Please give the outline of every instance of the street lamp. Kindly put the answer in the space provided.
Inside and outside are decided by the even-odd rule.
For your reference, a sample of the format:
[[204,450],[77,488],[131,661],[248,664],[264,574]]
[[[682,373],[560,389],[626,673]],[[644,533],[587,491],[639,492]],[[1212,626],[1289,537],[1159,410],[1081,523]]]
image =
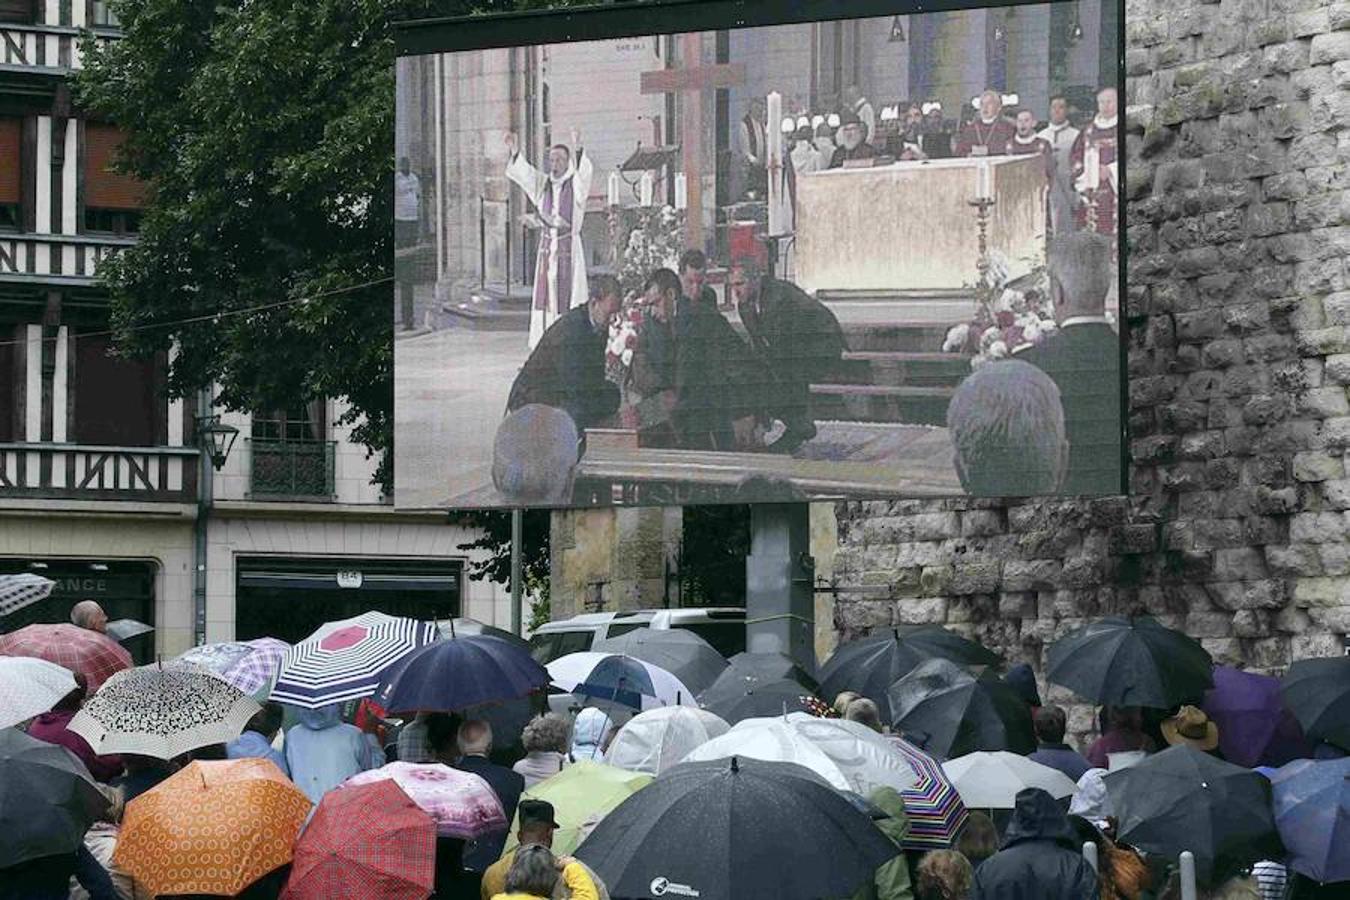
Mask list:
[[196,418],[198,434],[215,470],[220,471],[223,467],[239,433],[239,429],[233,426],[221,423],[219,415],[209,415]]
[[[194,642],[198,645],[205,643],[207,610],[207,589],[208,524],[213,502],[213,472],[222,470],[239,433],[239,428],[220,422],[220,415],[197,415],[195,422],[198,441],[202,454],[198,486],[198,507],[194,531],[195,564],[193,597],[194,601]],[[210,391],[204,389],[199,396],[199,409],[210,409],[212,402]]]

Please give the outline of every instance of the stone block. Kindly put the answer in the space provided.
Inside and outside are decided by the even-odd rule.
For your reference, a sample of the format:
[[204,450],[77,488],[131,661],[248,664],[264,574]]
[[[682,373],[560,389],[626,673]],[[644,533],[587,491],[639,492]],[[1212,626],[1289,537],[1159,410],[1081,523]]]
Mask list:
[[[1290,656],[1290,638],[1281,635],[1246,641],[1246,659],[1238,658],[1238,664],[1244,663],[1251,668],[1277,669],[1287,667],[1292,660]],[[1221,664],[1234,664],[1230,662],[1220,662],[1216,654],[1215,662]]]
[[998,615],[1002,618],[1030,619],[1035,617],[1037,612],[1037,599],[1034,591],[1007,591],[998,595]]
[[924,624],[945,624],[947,615],[947,599],[940,597],[930,597],[926,598],[906,598],[895,601],[894,606],[896,621],[901,624],[911,625]]
[[1000,563],[996,561],[970,560],[955,563],[953,567],[953,575],[949,590],[955,595],[991,593],[997,590],[1000,577]]
[[1279,580],[1265,580],[1252,582],[1213,582],[1205,585],[1206,590],[1213,603],[1221,609],[1232,611],[1243,609],[1277,609],[1285,603],[1288,596],[1286,582]]
[[1037,560],[1023,560],[1009,559],[1004,563],[1002,573],[1002,586],[1005,590],[1014,592],[1051,590],[1058,585],[1061,565],[1058,561],[1045,559]]
[[1290,660],[1320,657],[1338,656],[1344,653],[1343,642],[1343,636],[1339,637],[1335,635],[1323,632],[1313,632],[1289,637]]
[[949,565],[925,566],[921,572],[919,579],[919,586],[921,593],[925,596],[940,596],[948,593],[953,577],[953,567]]
[[1314,545],[1300,544],[1293,544],[1284,547],[1269,546],[1265,548],[1266,559],[1268,570],[1272,576],[1302,578],[1322,575],[1320,558]]
[[1308,451],[1295,454],[1293,458],[1293,477],[1299,482],[1318,482],[1340,478],[1344,475],[1344,466],[1342,454],[1322,451]]
[[1233,623],[1233,616],[1223,612],[1191,612],[1185,618],[1184,632],[1189,636],[1197,639],[1210,638],[1225,638],[1234,634]]
[[1271,625],[1272,615],[1270,611],[1255,609],[1238,610],[1231,618],[1231,633],[1235,636],[1241,638],[1259,638],[1269,636],[1271,632]]

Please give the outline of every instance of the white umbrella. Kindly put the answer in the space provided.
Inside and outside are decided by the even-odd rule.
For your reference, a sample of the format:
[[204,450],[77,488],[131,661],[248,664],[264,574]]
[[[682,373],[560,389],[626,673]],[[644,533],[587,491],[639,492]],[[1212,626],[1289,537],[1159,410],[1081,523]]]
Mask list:
[[686,755],[699,746],[728,732],[731,726],[715,714],[694,707],[672,706],[646,711],[634,717],[619,730],[606,753],[605,761],[610,765],[629,771],[658,775],[683,760]]
[[697,762],[724,759],[731,757],[746,757],[765,761],[792,763],[808,769],[823,778],[838,790],[855,791],[854,787],[840,768],[812,742],[803,736],[782,717],[769,718],[754,718],[743,720],[725,734],[702,745],[686,756],[683,762]]
[[978,751],[944,763],[943,769],[960,794],[967,808],[992,809],[1011,809],[1015,807],[1015,797],[1020,790],[1033,787],[1044,789],[1056,799],[1068,797],[1076,793],[1077,785],[1062,772],[1007,751],[986,752]]
[[0,729],[16,725],[51,709],[57,702],[76,689],[77,684],[72,671],[42,659],[30,657],[0,657]]
[[53,580],[30,573],[21,573],[9,575],[0,575],[0,618],[48,597],[56,584]]
[[629,656],[586,651],[568,654],[546,665],[554,686],[585,699],[618,704],[636,710],[678,705],[697,706],[694,693],[672,673],[653,664]]

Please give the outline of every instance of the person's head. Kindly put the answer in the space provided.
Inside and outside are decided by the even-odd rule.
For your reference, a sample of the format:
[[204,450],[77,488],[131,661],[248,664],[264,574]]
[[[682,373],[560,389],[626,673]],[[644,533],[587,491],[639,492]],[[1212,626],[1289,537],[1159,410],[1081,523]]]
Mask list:
[[808,145],[812,142],[813,136],[813,131],[809,125],[801,125],[794,131],[793,140],[799,145]]
[[941,104],[935,100],[929,102],[925,118],[930,127],[939,128],[943,125],[943,110]]
[[487,721],[478,719],[471,719],[464,722],[460,727],[458,733],[458,746],[460,753],[464,756],[486,756],[492,751],[493,735],[491,727]]
[[817,147],[832,147],[834,143],[833,139],[836,130],[826,122],[822,122],[815,127],[815,142]]
[[1104,119],[1110,119],[1116,117],[1118,110],[1118,96],[1116,87],[1104,87],[1097,92],[1097,104],[1098,116]]
[[961,853],[951,850],[936,850],[925,853],[919,862],[916,874],[916,900],[968,900],[972,887],[974,874],[972,864]]
[[82,672],[72,672],[73,676],[77,686],[59,700],[52,708],[52,712],[69,712],[78,711],[87,695],[87,678]]
[[763,120],[766,114],[766,106],[764,98],[758,96],[754,96],[749,100],[748,107],[748,113],[752,119],[759,121]]
[[853,691],[842,691],[835,696],[831,707],[840,718],[843,718],[850,704],[856,700],[861,698],[861,695]]
[[907,126],[912,127],[919,125],[923,119],[923,113],[919,104],[915,103],[910,103],[906,109],[905,118],[905,122]]
[[1050,97],[1049,114],[1051,123],[1055,125],[1063,125],[1068,121],[1069,109],[1067,98],[1061,94]]
[[437,712],[427,715],[425,722],[428,745],[439,759],[450,760],[458,756],[458,747],[457,740],[462,721],[460,717],[451,713]]
[[564,505],[571,499],[574,471],[578,458],[578,428],[568,413],[555,407],[539,404],[528,404],[507,415],[498,427],[494,442],[492,478],[494,486],[509,504],[549,506]]
[[841,124],[838,132],[840,143],[847,149],[851,150],[861,145],[865,138],[865,127],[859,116],[855,112],[848,111],[841,115]]
[[1036,735],[1039,741],[1049,744],[1057,744],[1063,742],[1066,730],[1067,718],[1064,710],[1057,706],[1043,706],[1036,710],[1033,721]]
[[558,144],[550,148],[548,155],[550,174],[556,177],[561,177],[566,174],[571,163],[571,151],[566,145]]
[[884,729],[877,703],[869,699],[860,697],[848,703],[841,718],[862,724],[879,733]]
[[1000,94],[993,90],[986,90],[980,94],[979,107],[980,114],[985,121],[990,121],[999,116],[1002,110],[1002,99]]
[[609,274],[600,274],[591,276],[588,287],[588,304],[592,325],[598,330],[607,326],[610,321],[619,311],[622,305],[622,287],[617,277]]
[[410,161],[408,157],[404,156],[399,158],[399,172],[405,175],[410,174]]
[[245,729],[261,735],[270,742],[281,728],[284,717],[284,711],[281,705],[273,701],[266,701],[261,708],[250,720]]
[[1204,900],[1261,900],[1262,894],[1256,880],[1252,877],[1239,875],[1229,879],[1222,884],[1211,889],[1200,891],[1200,897]]
[[534,799],[522,798],[518,806],[519,827],[517,835],[520,846],[536,845],[551,848],[555,831],[560,826],[556,823],[554,807],[548,802]]
[[1111,706],[1106,709],[1106,719],[1109,730],[1138,731],[1142,729],[1142,713],[1139,707],[1129,706]]
[[644,302],[658,321],[669,322],[674,319],[676,308],[682,289],[680,278],[668,268],[658,268],[648,276],[643,288]]
[[695,248],[684,251],[679,260],[679,278],[684,296],[697,300],[706,281],[707,258],[703,251]]
[[505,889],[508,894],[520,894],[544,898],[551,897],[556,887],[559,875],[555,858],[549,847],[538,844],[522,845],[517,851],[505,878]]
[[1026,496],[1056,493],[1062,484],[1069,459],[1059,387],[1040,369],[1021,360],[1004,360],[985,364],[964,379],[950,401],[946,421],[955,451],[955,467],[963,488],[974,496]]
[[566,753],[570,746],[571,726],[567,719],[556,714],[551,713],[533,718],[522,730],[522,743],[526,752],[550,752]]
[[1100,316],[1104,314],[1105,302],[1113,280],[1112,268],[1114,245],[1109,237],[1089,231],[1078,231],[1056,236],[1050,243],[1047,262],[1050,295],[1056,320],[1062,323],[1066,319],[1078,316]]
[[758,297],[763,273],[763,268],[759,261],[752,257],[742,257],[734,261],[728,274],[728,286],[737,305],[755,301]]
[[997,829],[992,819],[986,814],[977,810],[972,810],[957,837],[955,848],[972,866],[976,866],[997,852],[999,838]]
[[1035,133],[1037,122],[1035,115],[1029,110],[1023,109],[1018,112],[1016,119],[1016,130],[1018,135],[1023,138],[1027,138],[1031,136]]
[[101,606],[95,600],[83,600],[73,606],[70,613],[70,620],[76,626],[101,633],[105,633],[108,618]]

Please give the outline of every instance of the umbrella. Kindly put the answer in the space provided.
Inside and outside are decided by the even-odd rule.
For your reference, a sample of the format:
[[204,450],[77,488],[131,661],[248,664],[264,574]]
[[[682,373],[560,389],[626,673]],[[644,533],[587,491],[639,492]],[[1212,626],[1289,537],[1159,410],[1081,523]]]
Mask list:
[[1018,753],[1032,753],[1037,747],[1028,707],[1015,691],[987,670],[976,674],[946,659],[933,659],[919,665],[893,685],[888,692],[892,720],[895,728],[937,755],[950,758],[981,750],[1011,750]]
[[968,813],[959,793],[936,759],[898,736],[892,734],[883,736],[895,752],[905,759],[917,776],[916,784],[912,788],[900,791],[912,827],[900,846],[906,849],[924,851],[951,847],[968,817]]
[[291,872],[281,896],[284,900],[373,897],[395,900],[423,900],[435,889],[436,824],[390,779],[328,792],[322,799],[311,820],[296,842]]
[[[554,819],[560,826],[554,833],[552,847],[554,854],[565,855],[573,853],[593,827],[623,801],[652,783],[651,775],[623,770],[610,765],[587,761],[581,761],[567,767],[558,774],[538,783],[523,793],[522,798],[549,802],[554,808]],[[518,817],[511,829],[505,849],[509,850],[518,844]]]
[[619,636],[596,642],[592,647],[592,651],[626,655],[654,664],[670,672],[683,683],[697,693],[707,689],[728,667],[727,661],[711,644],[695,633],[686,629],[653,629],[644,627],[631,630]]
[[38,602],[50,595],[55,585],[53,580],[29,573],[0,575],[0,618]]
[[108,803],[80,760],[63,747],[37,740],[13,728],[0,729],[0,835],[0,869],[46,856],[72,853],[83,845],[83,838],[90,825],[107,811]]
[[744,681],[739,684],[733,681],[720,681],[700,698],[704,708],[732,724],[751,718],[783,715],[794,712],[810,712],[808,691],[797,682],[784,680],[762,682]]
[[432,643],[413,651],[388,670],[375,696],[376,702],[392,714],[423,711],[453,711],[479,704],[517,699],[549,684],[549,673],[530,654],[527,648],[497,637],[480,635],[457,637]]
[[254,648],[242,642],[219,642],[205,644],[193,647],[183,653],[173,661],[173,665],[182,664],[203,669],[218,675],[222,675],[254,652]]
[[896,856],[896,846],[867,817],[817,776],[795,765],[734,758],[677,765],[620,805],[599,823],[575,854],[601,877],[614,897],[662,896],[778,900],[787,897],[847,897],[882,864]]
[[47,660],[84,676],[87,690],[92,693],[115,672],[132,666],[133,662],[128,651],[115,641],[103,634],[69,624],[32,624],[0,637],[0,655],[34,657]]
[[120,643],[124,643],[137,637],[152,633],[155,629],[149,624],[132,619],[123,618],[107,622],[105,628],[105,634],[112,638]]
[[1278,679],[1225,666],[1218,666],[1213,669],[1214,688],[1207,692],[1203,706],[1205,712],[1218,728],[1219,748],[1226,760],[1251,769],[1265,763],[1278,766],[1293,760],[1310,756],[1311,750],[1296,719],[1283,705]]
[[127,804],[113,860],[150,894],[209,894],[233,896],[271,871],[291,861],[293,845],[312,807],[307,798],[270,761],[254,758],[223,761],[195,761]]
[[1047,679],[1097,704],[1167,708],[1199,701],[1205,691],[1213,685],[1211,657],[1198,642],[1183,633],[1165,627],[1149,616],[1131,617],[1106,617],[1071,632],[1051,645],[1048,652]]
[[77,683],[69,670],[45,660],[26,657],[0,657],[0,729],[16,725],[51,709],[57,702],[76,689]]
[[399,761],[352,776],[339,787],[357,786],[383,780],[393,780],[436,824],[438,836],[471,839],[493,832],[505,831],[508,824],[501,802],[489,784],[479,776],[440,764],[418,764]]
[[522,647],[529,648],[529,642],[523,638],[507,630],[487,624],[475,619],[467,617],[456,617],[451,619],[435,623],[439,633],[444,638],[450,638],[483,635],[497,637]]
[[683,760],[686,755],[700,745],[727,732],[731,726],[715,714],[699,708],[676,706],[658,708],[641,713],[625,723],[612,740],[605,757],[609,764],[628,771],[657,775]]
[[1077,784],[1059,770],[1037,763],[1023,756],[1005,751],[987,752],[980,751],[968,754],[943,764],[943,769],[957,789],[967,808],[988,809],[1014,809],[1016,793],[1026,788],[1042,788],[1057,800],[1069,797],[1077,791]]
[[260,708],[256,702],[204,670],[178,666],[151,665],[122,671],[114,675],[89,699],[71,721],[68,729],[84,738],[97,755],[127,753],[168,760],[199,747],[222,744],[235,739]]
[[829,701],[842,691],[854,691],[877,702],[884,722],[890,723],[886,692],[894,682],[928,659],[939,658],[970,665],[993,665],[999,662],[998,656],[987,649],[939,626],[919,626],[905,629],[893,628],[885,633],[848,642],[837,649],[821,670],[819,695]]
[[728,658],[729,670],[745,677],[752,677],[765,681],[785,679],[795,681],[814,692],[818,686],[818,682],[813,675],[796,663],[791,657],[779,652],[753,652],[745,651]]
[[251,653],[244,656],[220,674],[221,678],[246,694],[253,695],[272,684],[291,645],[279,639],[264,637],[241,642],[252,649]]
[[311,709],[368,696],[375,692],[386,669],[419,647],[436,639],[437,633],[434,624],[367,611],[357,617],[324,624],[316,632],[287,651],[271,693],[271,699]]
[[1299,721],[1308,737],[1313,740],[1329,742],[1350,751],[1350,656],[1341,657],[1308,659],[1295,661],[1281,683],[1281,689],[1286,705]]
[[1198,882],[1205,885],[1218,884],[1244,866],[1265,859],[1278,859],[1283,852],[1271,810],[1271,783],[1259,773],[1217,759],[1183,744],[1153,755],[1135,765],[1108,774],[1104,777],[1109,803],[1117,818],[1119,839],[1146,852],[1174,858],[1187,849],[1195,855]]
[[1322,761],[1300,760],[1284,766],[1272,777],[1273,804],[1276,826],[1289,855],[1289,866],[1319,882],[1350,881],[1350,758]]
[[674,705],[695,705],[694,693],[671,673],[651,663],[627,656],[586,651],[566,655],[550,663],[546,667],[554,685],[564,691],[589,699],[611,702],[637,710]]

